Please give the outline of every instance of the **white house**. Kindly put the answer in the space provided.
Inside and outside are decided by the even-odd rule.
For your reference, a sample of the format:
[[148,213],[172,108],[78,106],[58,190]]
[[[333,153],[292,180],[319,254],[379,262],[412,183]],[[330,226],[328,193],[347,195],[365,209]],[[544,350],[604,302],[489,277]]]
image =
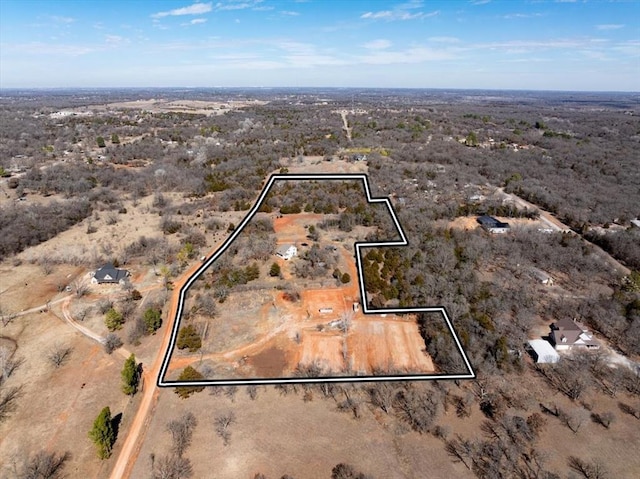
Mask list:
[[282,245],[277,249],[276,254],[278,256],[286,260],[289,260],[296,256],[297,256],[297,247],[293,245]]
[[546,363],[556,363],[559,361],[560,357],[558,353],[548,341],[541,339],[535,339],[528,342],[530,346],[533,351],[535,360],[537,364]]

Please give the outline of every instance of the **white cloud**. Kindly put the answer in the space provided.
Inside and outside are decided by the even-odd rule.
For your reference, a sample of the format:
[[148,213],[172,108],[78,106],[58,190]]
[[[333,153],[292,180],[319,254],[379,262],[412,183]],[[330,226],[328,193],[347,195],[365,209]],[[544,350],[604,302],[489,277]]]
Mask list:
[[251,1],[234,1],[227,3],[217,3],[215,6],[215,10],[222,11],[242,10],[250,8],[254,8],[262,2],[262,0],[255,0]]
[[438,50],[421,46],[417,46],[405,50],[397,51],[386,50],[371,52],[370,54],[359,57],[356,62],[367,64],[417,64],[425,62],[451,59],[454,55],[450,52],[445,50]]
[[372,50],[380,50],[388,48],[393,44],[388,40],[384,39],[378,39],[366,43],[361,46],[365,48]]
[[64,24],[68,24],[72,23],[76,21],[75,19],[71,17],[59,16],[52,16],[51,18],[54,22]]
[[511,14],[503,15],[502,18],[507,19],[519,19],[536,18],[541,17],[544,15],[541,13],[534,13],[528,14],[518,13],[514,13],[516,14]]
[[205,18],[195,18],[197,19],[192,19],[190,22],[191,25],[202,24],[207,22],[207,19]]
[[105,43],[110,46],[117,46],[130,43],[129,42],[129,40],[121,36],[117,35],[105,35]]
[[29,42],[31,43],[15,44],[3,44],[3,51],[8,54],[27,55],[57,55],[75,57],[96,52],[98,49],[92,46],[81,45],[63,44],[36,42]]
[[156,13],[151,15],[152,18],[160,18],[170,16],[197,15],[207,13],[212,11],[212,3],[210,2],[208,3],[195,3],[191,6],[179,8],[167,11],[161,12]]
[[299,12],[291,11],[282,11],[280,12],[282,15],[291,16],[299,16],[300,14]]
[[458,43],[461,41],[459,38],[447,36],[435,36],[437,37],[432,37],[428,38],[428,41],[436,43],[447,43],[451,44],[454,43]]
[[491,0],[472,0],[470,3],[475,6],[483,5],[487,4],[491,2]]
[[368,19],[372,19],[389,18],[393,15],[393,11],[381,11],[377,12],[368,12],[360,16],[362,17],[359,18]]
[[623,28],[626,25],[622,24],[601,24],[596,26],[597,31],[598,30],[604,31],[611,30],[615,30]]
[[394,21],[397,20],[411,20],[431,17],[439,15],[440,11],[425,12],[421,11],[413,13],[410,11],[423,7],[423,1],[411,1],[411,2],[399,5],[395,8],[391,10],[383,10],[375,12],[371,11],[365,13],[360,16],[361,19]]

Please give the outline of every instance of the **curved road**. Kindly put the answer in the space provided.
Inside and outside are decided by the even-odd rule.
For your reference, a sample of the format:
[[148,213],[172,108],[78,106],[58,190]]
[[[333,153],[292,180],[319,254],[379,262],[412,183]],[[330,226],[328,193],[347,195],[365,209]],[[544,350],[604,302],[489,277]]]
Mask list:
[[[195,263],[173,283],[173,293],[171,298],[161,343],[158,348],[156,357],[150,368],[145,368],[142,377],[143,390],[141,402],[133,421],[129,429],[124,443],[110,476],[111,479],[120,479],[129,477],[141,448],[143,438],[151,419],[150,413],[156,405],[159,391],[156,381],[159,375],[165,352],[168,348],[177,313],[180,290],[186,282],[200,267],[202,263]],[[221,245],[217,245],[207,256],[212,255]]]

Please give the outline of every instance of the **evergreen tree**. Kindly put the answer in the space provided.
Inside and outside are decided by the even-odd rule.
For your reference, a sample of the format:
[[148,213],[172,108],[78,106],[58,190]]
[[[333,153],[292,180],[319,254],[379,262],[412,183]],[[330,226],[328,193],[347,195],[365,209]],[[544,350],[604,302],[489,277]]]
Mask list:
[[279,276],[281,273],[281,269],[279,265],[275,262],[271,265],[269,273],[271,275],[269,276],[275,277]]
[[139,379],[138,370],[135,355],[132,353],[125,361],[123,369],[121,372],[122,382],[122,389],[125,394],[130,395],[134,395],[137,391]]
[[113,308],[112,308],[107,311],[105,317],[105,324],[110,331],[114,331],[122,328],[122,326],[124,323],[124,318],[122,314],[117,311]]
[[[187,366],[179,376],[178,381],[195,381],[204,379],[203,375],[191,366]],[[204,388],[204,386],[180,386],[175,388],[175,393],[179,395],[182,398],[187,398],[194,393],[202,391]]]
[[182,328],[181,328],[178,335],[177,344],[178,349],[189,349],[189,352],[194,352],[201,348],[202,343],[201,338],[196,329],[193,325],[188,325]]
[[100,413],[94,422],[93,427],[89,432],[89,436],[97,447],[98,456],[102,459],[110,457],[114,443],[116,439],[115,432],[113,428],[111,413],[109,408],[107,405]]
[[143,316],[143,320],[145,324],[148,333],[152,334],[161,327],[162,323],[161,311],[157,309],[153,308],[148,308],[145,312]]

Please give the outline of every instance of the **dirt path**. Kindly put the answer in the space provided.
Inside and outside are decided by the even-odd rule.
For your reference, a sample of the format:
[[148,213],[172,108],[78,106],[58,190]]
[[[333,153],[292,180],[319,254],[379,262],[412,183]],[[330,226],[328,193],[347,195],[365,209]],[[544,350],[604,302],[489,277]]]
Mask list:
[[344,125],[343,129],[345,130],[348,141],[351,142],[352,140],[352,128],[348,126],[347,116],[347,112],[345,111],[341,111],[340,114],[343,121],[343,125]]
[[48,309],[52,306],[71,299],[74,295],[70,295],[58,299],[54,301],[48,301],[46,304],[28,309],[14,314],[15,317],[36,313]]
[[[145,368],[141,380],[143,385],[142,398],[137,412],[129,430],[121,451],[110,475],[110,479],[119,479],[129,477],[137,459],[147,429],[151,421],[152,413],[157,403],[159,391],[156,381],[159,375],[165,352],[168,351],[171,335],[177,315],[180,291],[185,284],[195,273],[200,268],[201,263],[196,262],[175,281],[168,311],[166,323],[161,343],[157,350],[156,358],[150,368]],[[220,245],[216,245],[206,256],[210,256],[219,249]]]

